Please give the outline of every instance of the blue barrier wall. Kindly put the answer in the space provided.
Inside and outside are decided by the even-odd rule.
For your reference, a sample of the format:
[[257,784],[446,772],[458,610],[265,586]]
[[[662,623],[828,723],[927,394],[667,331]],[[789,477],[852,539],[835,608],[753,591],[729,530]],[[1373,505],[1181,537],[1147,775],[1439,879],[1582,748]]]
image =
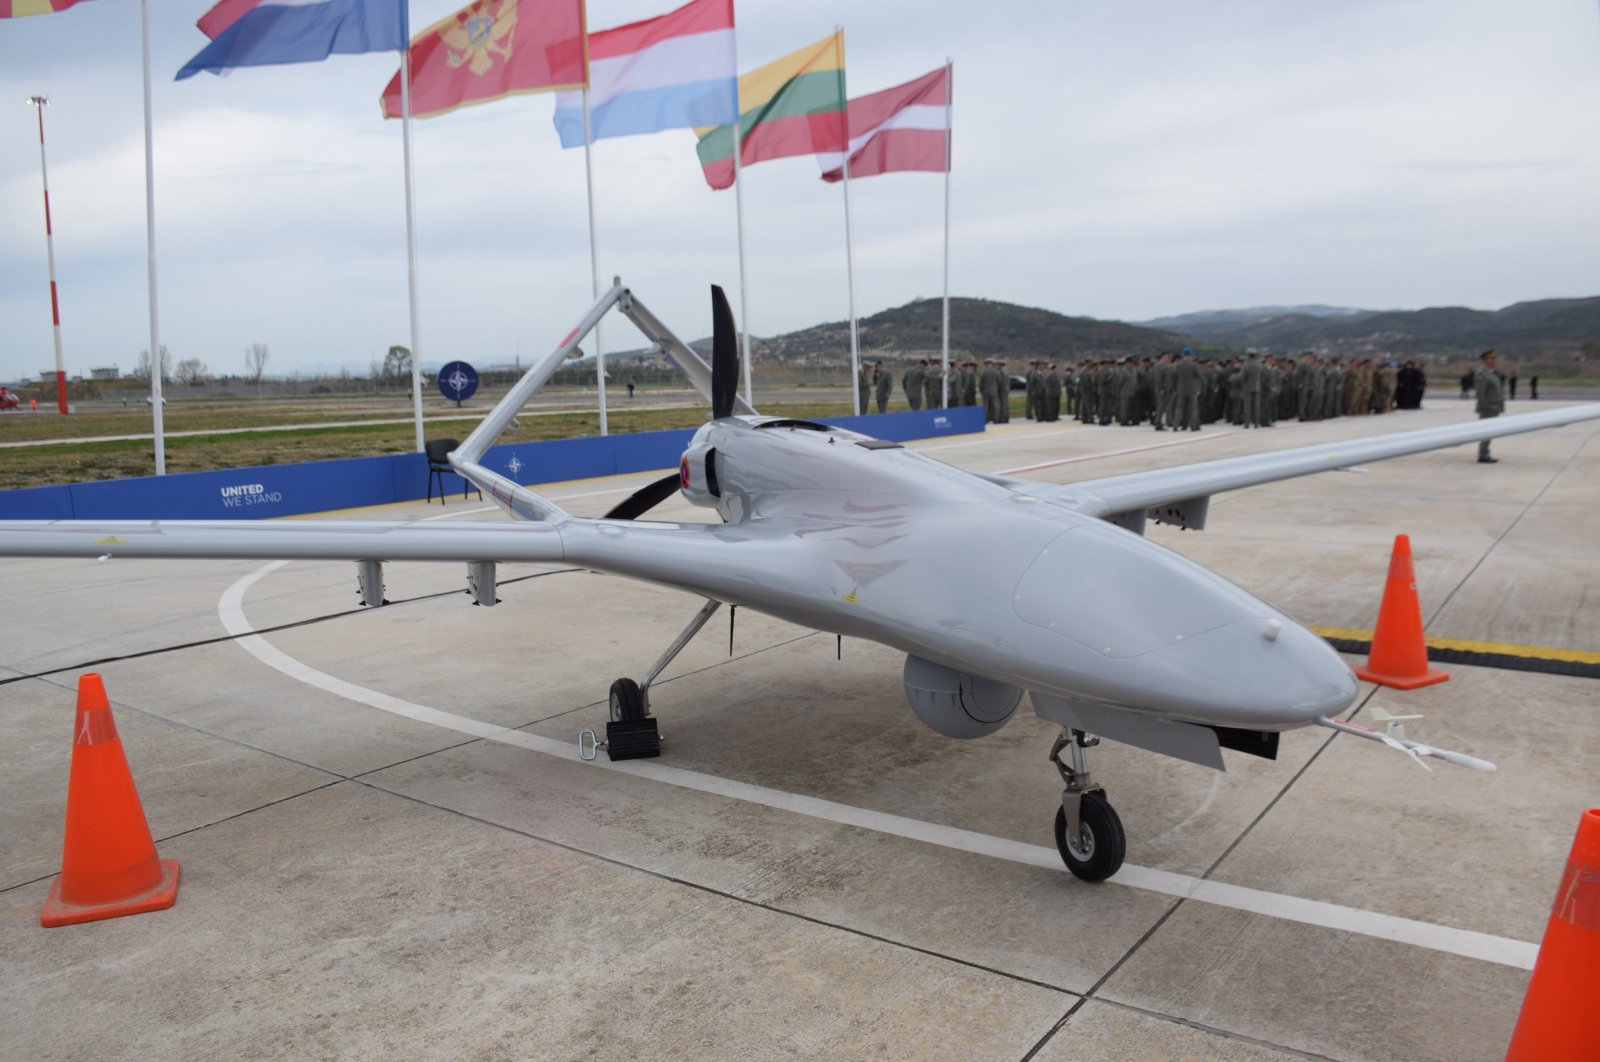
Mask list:
[[[266,466],[0,491],[0,519],[254,519],[371,506],[421,499],[427,495],[429,479],[425,457],[418,452],[398,455]],[[482,464],[522,484],[530,485],[676,467],[694,429],[679,430],[506,444],[490,448]],[[827,423],[894,442],[984,431],[982,407],[960,408],[823,419]],[[465,484],[454,472],[443,475],[446,495],[459,497]]]

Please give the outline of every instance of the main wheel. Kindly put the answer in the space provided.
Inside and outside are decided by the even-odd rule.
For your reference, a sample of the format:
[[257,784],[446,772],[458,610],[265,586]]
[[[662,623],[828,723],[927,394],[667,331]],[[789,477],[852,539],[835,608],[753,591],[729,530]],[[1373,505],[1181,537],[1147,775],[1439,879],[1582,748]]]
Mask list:
[[612,722],[638,722],[644,718],[645,713],[642,693],[637,683],[630,678],[619,678],[611,685],[609,694],[610,718]]
[[1055,823],[1055,835],[1059,852],[1068,869],[1081,880],[1092,883],[1101,882],[1115,873],[1124,862],[1126,839],[1120,819],[1101,791],[1093,791],[1083,794],[1080,805],[1080,831],[1078,837],[1069,839],[1065,809],[1058,808]]

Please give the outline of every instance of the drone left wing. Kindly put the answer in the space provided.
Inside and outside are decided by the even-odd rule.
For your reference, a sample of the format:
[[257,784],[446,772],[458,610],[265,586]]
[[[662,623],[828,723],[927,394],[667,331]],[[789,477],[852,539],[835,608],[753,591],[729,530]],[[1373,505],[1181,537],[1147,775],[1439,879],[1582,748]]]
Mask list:
[[1142,528],[1145,518],[1194,529],[1203,528],[1210,495],[1325,471],[1343,469],[1369,462],[1455,446],[1501,436],[1564,426],[1600,417],[1600,402],[1508,417],[1482,419],[1470,423],[1437,427],[1106,477],[1057,486],[1017,480],[1009,481],[1014,486],[1025,485],[1028,492],[1089,515],[1106,518],[1136,531]]
[[151,558],[322,559],[368,561],[560,562],[566,558],[560,533],[554,525],[523,521],[234,521],[71,521],[0,521],[0,555],[40,557]]

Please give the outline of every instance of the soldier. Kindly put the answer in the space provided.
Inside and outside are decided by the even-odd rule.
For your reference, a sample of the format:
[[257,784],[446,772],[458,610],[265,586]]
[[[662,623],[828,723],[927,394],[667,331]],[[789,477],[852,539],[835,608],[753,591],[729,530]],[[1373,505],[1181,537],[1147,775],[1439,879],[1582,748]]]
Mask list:
[[986,423],[999,423],[999,396],[1000,378],[993,359],[987,359],[981,372],[979,386],[983,401]]
[[1152,421],[1155,431],[1165,431],[1167,420],[1170,415],[1172,372],[1170,352],[1163,352],[1151,369],[1150,377],[1153,394]]
[[873,384],[870,367],[865,363],[861,363],[857,377],[857,400],[856,415],[864,415],[870,413],[870,398]]
[[923,392],[923,378],[928,364],[926,359],[921,359],[917,364],[907,369],[902,378],[902,386],[911,410],[920,410],[922,406]]
[[1263,426],[1262,413],[1262,367],[1254,352],[1249,352],[1244,365],[1238,371],[1241,390],[1243,423],[1248,428],[1259,428]]
[[1394,371],[1389,366],[1380,364],[1374,368],[1373,375],[1371,404],[1375,413],[1384,414],[1392,410],[1395,381]]
[[1275,425],[1281,399],[1282,376],[1274,358],[1267,357],[1262,369],[1263,387],[1262,416],[1263,426],[1270,427]]
[[886,412],[892,385],[892,378],[882,362],[878,361],[875,365],[873,381],[877,412],[881,414]]
[[1010,377],[1006,370],[1006,364],[1003,360],[997,359],[996,366],[998,381],[998,423],[1009,423],[1011,419]]
[[1201,373],[1199,365],[1195,362],[1191,349],[1186,347],[1174,370],[1175,395],[1180,419],[1175,425],[1176,430],[1200,431],[1198,401],[1201,385]]
[[977,384],[978,374],[976,361],[968,361],[963,367],[961,376],[962,382],[963,405],[971,407],[978,405],[977,390]]
[[930,364],[927,369],[924,376],[924,391],[925,407],[929,409],[939,409],[944,407],[944,374],[941,367]]
[[1279,372],[1280,402],[1277,412],[1277,419],[1293,418],[1297,415],[1298,405],[1298,386],[1295,366],[1291,358],[1275,358]]
[[1047,422],[1057,422],[1060,418],[1062,389],[1062,381],[1056,365],[1049,362],[1046,366],[1044,381],[1044,414],[1042,419]]
[[1025,406],[1024,413],[1025,419],[1037,420],[1041,419],[1039,407],[1041,403],[1043,384],[1042,374],[1037,361],[1028,362],[1028,367],[1025,377],[1026,382],[1025,393]]
[[[1476,399],[1476,411],[1480,419],[1496,417],[1504,411],[1505,400],[1502,379],[1496,370],[1497,354],[1492,348],[1480,356],[1481,364],[1474,377],[1474,387]],[[1478,463],[1497,463],[1497,459],[1490,455],[1490,440],[1484,439],[1479,443]]]
[[1301,422],[1321,419],[1324,391],[1324,376],[1317,358],[1308,351],[1302,358],[1299,370],[1299,392],[1300,398],[1298,415]]
[[1118,364],[1103,359],[1096,376],[1098,393],[1097,397],[1098,423],[1102,426],[1111,424],[1118,411],[1119,390],[1117,380]]
[[1223,370],[1223,389],[1226,396],[1226,418],[1229,423],[1236,425],[1245,425],[1244,408],[1244,389],[1242,375],[1242,366],[1233,358],[1227,364]]

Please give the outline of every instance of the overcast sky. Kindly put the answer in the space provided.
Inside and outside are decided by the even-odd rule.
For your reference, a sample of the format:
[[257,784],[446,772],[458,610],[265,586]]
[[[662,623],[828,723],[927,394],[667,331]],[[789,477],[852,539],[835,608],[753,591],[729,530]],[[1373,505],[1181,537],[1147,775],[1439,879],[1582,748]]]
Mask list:
[[[1106,319],[1137,320],[1204,309],[1313,302],[1365,308],[1500,307],[1523,299],[1600,295],[1600,15],[1595,0],[1211,0],[1004,0],[991,4],[738,0],[738,54],[744,71],[845,27],[849,92],[865,95],[955,61],[951,291]],[[172,80],[205,40],[194,25],[211,0],[151,2],[160,335],[175,359],[198,357],[214,372],[241,372],[250,343],[269,344],[271,373],[368,362],[408,336],[401,127],[379,117],[378,95],[398,64],[392,52]],[[52,97],[45,115],[63,337],[69,374],[116,363],[126,372],[149,342],[138,2],[87,0],[69,11],[0,23],[0,381],[54,367],[33,94]],[[518,97],[414,123],[423,362],[525,360],[559,342],[592,301],[582,151],[559,148],[549,94]],[[602,278],[617,274],[684,339],[710,332],[707,283],[739,288],[734,193],[705,186],[688,129],[598,142],[593,149]],[[820,181],[811,158],[767,161],[744,172],[750,330],[764,336],[848,316],[843,191]],[[943,177],[893,173],[851,183],[857,309],[863,315],[942,292]],[[673,0],[591,0],[588,24],[597,30],[670,10]],[[413,32],[457,9],[457,0],[411,0]],[[639,345],[631,326],[609,326],[608,347]]]

